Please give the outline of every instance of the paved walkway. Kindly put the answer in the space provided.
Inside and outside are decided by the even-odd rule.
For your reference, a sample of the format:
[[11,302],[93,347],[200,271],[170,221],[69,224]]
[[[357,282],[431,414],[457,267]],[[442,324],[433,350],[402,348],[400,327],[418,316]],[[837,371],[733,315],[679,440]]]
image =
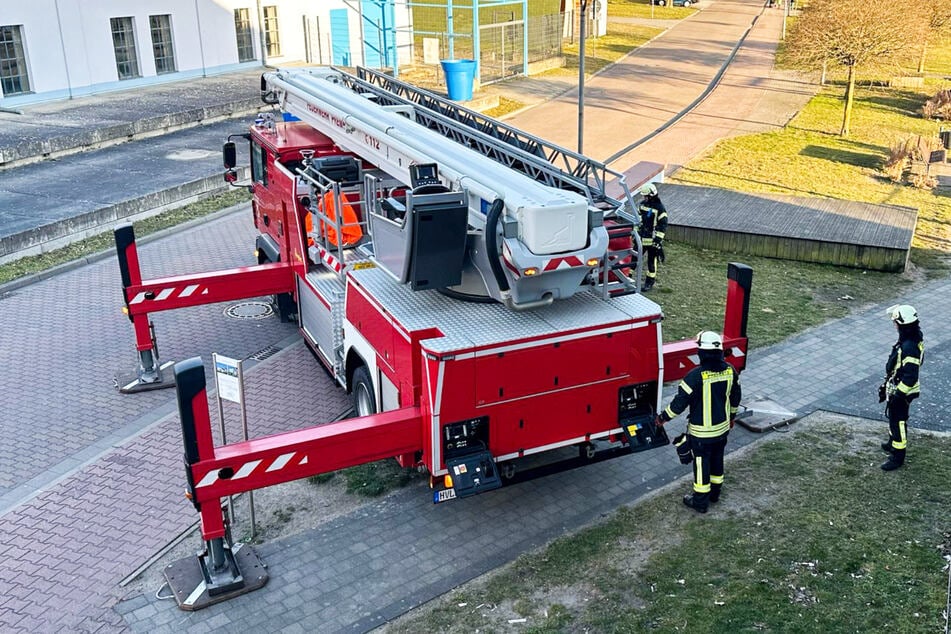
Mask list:
[[[185,613],[150,592],[127,595],[117,583],[197,518],[182,496],[181,444],[174,402],[167,391],[119,397],[111,387],[111,371],[134,364],[131,328],[121,315],[117,265],[110,258],[0,296],[0,322],[14,325],[0,332],[0,348],[7,371],[0,393],[5,413],[0,430],[7,441],[0,451],[0,527],[8,537],[0,547],[0,630],[21,632],[102,631],[364,631],[560,535],[576,529],[687,473],[668,450],[637,454],[449,504],[432,506],[427,490],[415,486],[315,528],[257,549],[269,566],[272,581],[261,590],[200,612]],[[321,371],[301,343],[286,345],[294,330],[273,320],[239,323],[222,315],[220,305],[162,314],[156,321],[164,358],[178,359],[214,351],[242,358],[269,344],[284,342],[286,348],[250,370],[253,432],[260,435],[333,419],[345,405],[340,393],[318,389]],[[831,404],[841,409],[874,415],[874,387],[880,379],[882,359],[895,334],[883,314],[885,303],[752,354],[743,381],[748,397],[768,398],[802,412]],[[201,228],[142,246],[145,275],[200,270],[249,261],[252,232],[245,208]],[[949,368],[941,359],[951,337],[951,282],[942,279],[900,299],[919,305],[930,351],[922,374],[927,399],[920,403],[920,425],[948,430]],[[721,0],[702,12],[707,21],[715,8],[749,17],[756,3]],[[732,450],[752,442],[757,436],[738,429],[731,437]],[[730,103],[750,98],[745,88],[738,84]],[[663,134],[671,139],[681,136],[676,126]],[[624,85],[641,85],[631,74]],[[912,444],[908,468],[915,468]],[[535,117],[549,117],[538,107]]]

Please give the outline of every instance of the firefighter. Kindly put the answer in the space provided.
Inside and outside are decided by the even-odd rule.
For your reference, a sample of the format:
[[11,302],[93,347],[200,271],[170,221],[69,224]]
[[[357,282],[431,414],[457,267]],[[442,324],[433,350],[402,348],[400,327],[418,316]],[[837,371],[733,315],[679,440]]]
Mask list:
[[889,439],[882,444],[882,449],[890,454],[888,460],[880,466],[882,470],[889,471],[895,470],[903,465],[907,446],[907,423],[910,403],[920,395],[919,373],[924,351],[923,337],[916,309],[909,305],[895,305],[887,308],[887,314],[895,324],[898,332],[898,340],[893,346],[886,365],[886,379],[879,388],[879,402],[886,402],[886,413],[889,423]]
[[700,513],[707,513],[709,503],[715,503],[719,500],[724,479],[724,452],[729,431],[733,426],[741,395],[738,371],[724,360],[722,339],[718,333],[704,330],[697,335],[699,366],[690,371],[680,383],[677,394],[666,409],[657,416],[655,423],[661,427],[689,407],[687,433],[693,457],[693,494],[684,496],[682,503]]
[[667,212],[658,194],[656,186],[651,182],[641,187],[639,191],[643,198],[638,207],[640,218],[640,226],[638,232],[641,238],[646,260],[646,277],[642,290],[649,291],[654,285],[656,281],[658,260],[664,261],[663,242],[668,225]]

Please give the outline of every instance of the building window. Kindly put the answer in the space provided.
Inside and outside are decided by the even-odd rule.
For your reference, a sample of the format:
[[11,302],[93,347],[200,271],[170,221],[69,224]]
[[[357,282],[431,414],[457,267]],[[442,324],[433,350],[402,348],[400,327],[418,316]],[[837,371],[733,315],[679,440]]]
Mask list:
[[264,24],[267,54],[269,56],[280,56],[280,49],[279,32],[277,12],[277,6],[263,6],[264,18]]
[[237,43],[238,58],[239,62],[247,62],[255,59],[254,51],[253,36],[249,9],[244,8],[242,9],[235,9],[234,14]]
[[13,26],[0,26],[0,85],[2,85],[2,95],[7,96],[30,93],[30,86],[22,38],[22,26],[17,25]]
[[157,74],[171,73],[176,71],[171,30],[170,15],[154,15],[149,17],[151,37],[156,70]]
[[135,78],[140,76],[135,43],[133,17],[128,17],[110,18],[118,76],[120,80]]

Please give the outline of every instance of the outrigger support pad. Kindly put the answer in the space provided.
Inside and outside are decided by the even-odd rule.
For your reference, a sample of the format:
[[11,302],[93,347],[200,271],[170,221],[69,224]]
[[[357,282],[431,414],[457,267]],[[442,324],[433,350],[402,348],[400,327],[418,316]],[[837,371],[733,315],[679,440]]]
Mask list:
[[121,393],[131,393],[166,388],[174,386],[174,379],[163,377],[163,370],[171,366],[172,362],[160,363],[154,328],[147,314],[134,315],[130,309],[129,288],[142,283],[134,231],[132,223],[124,223],[114,228],[114,233],[126,312],[133,324],[139,358],[138,367],[131,373],[116,372],[115,384]]
[[164,372],[175,363],[171,361],[160,363],[151,350],[139,351],[139,363],[136,369],[131,372],[117,372],[115,379],[116,386],[121,393],[131,393],[175,387],[174,376],[169,372]]
[[229,529],[224,520],[220,497],[199,501],[195,486],[194,465],[200,462],[214,459],[215,450],[209,420],[204,368],[200,356],[177,363],[173,372],[183,434],[184,454],[188,495],[201,515],[201,525],[204,549],[196,555],[177,560],[165,568],[164,576],[181,610],[194,611],[262,587],[269,581],[266,567],[251,547],[240,543],[231,546]]
[[[196,611],[263,587],[269,579],[266,566],[250,546],[239,543],[232,548],[227,548],[222,538],[206,542],[207,551],[172,562],[164,569],[163,574],[180,609],[186,611]],[[224,558],[221,568],[215,569],[212,559],[216,548],[220,550],[220,556]],[[218,546],[213,545],[217,540]]]

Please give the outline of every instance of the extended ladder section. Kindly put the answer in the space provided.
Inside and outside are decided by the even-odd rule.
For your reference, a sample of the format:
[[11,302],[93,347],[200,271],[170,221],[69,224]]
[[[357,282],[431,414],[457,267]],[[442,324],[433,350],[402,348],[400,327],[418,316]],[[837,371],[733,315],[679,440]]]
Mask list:
[[[576,191],[586,196],[591,204],[604,210],[606,215],[617,212],[630,222],[637,222],[631,211],[635,207],[624,175],[595,160],[544,140],[415,86],[406,83],[378,71],[358,66],[357,76],[341,72],[341,82],[355,92],[372,96],[380,105],[399,106],[410,106],[417,122],[461,144],[474,149],[500,163],[521,172],[537,181],[556,188]],[[617,183],[624,194],[623,200],[614,199],[605,194],[608,179]]]
[[[605,296],[636,291],[629,271],[640,273],[639,240],[632,231],[625,275],[607,275],[609,240],[603,217],[616,216],[634,225],[633,202],[613,200],[604,193],[604,180],[610,172],[606,167],[494,122],[493,136],[365,80],[333,68],[284,69],[264,75],[265,100],[279,105],[333,140],[338,147],[369,162],[389,176],[407,184],[412,181],[412,169],[427,164],[438,166],[439,183],[450,191],[464,193],[468,201],[468,225],[476,237],[470,237],[468,279],[484,284],[484,294],[517,309],[538,307],[595,285]],[[573,164],[565,165],[576,173],[554,166],[545,155],[546,151]],[[470,111],[458,110],[455,116],[477,123]],[[432,102],[448,112],[452,104]]]

